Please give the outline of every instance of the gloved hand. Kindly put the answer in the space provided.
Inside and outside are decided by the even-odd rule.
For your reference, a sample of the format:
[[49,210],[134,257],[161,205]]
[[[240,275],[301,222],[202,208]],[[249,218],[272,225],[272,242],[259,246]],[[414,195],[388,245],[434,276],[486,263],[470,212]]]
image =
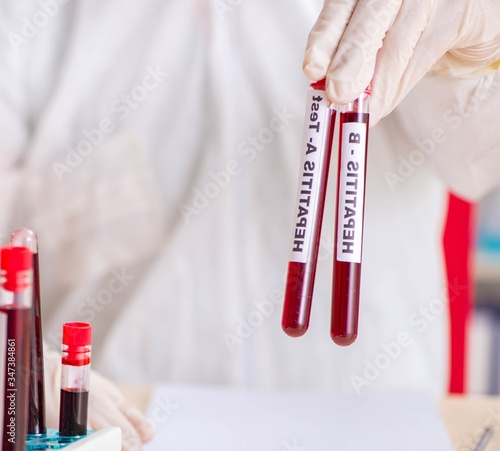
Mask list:
[[372,80],[372,97],[370,103],[372,125],[393,110],[418,81],[427,73],[432,70],[458,77],[477,77],[500,69],[500,0],[325,0],[323,9],[309,36],[303,66],[305,75],[312,80],[327,78],[326,88],[329,99],[336,104],[345,104],[355,99]]
[[[91,370],[88,421],[88,428],[97,430],[109,426],[114,426],[122,428],[122,450],[129,451],[137,451],[142,450],[142,444],[150,440],[154,434],[154,427],[139,410],[128,403],[116,385],[96,372]],[[59,410],[61,359],[61,354],[46,347],[44,348],[46,407],[47,427],[58,427],[59,417]]]

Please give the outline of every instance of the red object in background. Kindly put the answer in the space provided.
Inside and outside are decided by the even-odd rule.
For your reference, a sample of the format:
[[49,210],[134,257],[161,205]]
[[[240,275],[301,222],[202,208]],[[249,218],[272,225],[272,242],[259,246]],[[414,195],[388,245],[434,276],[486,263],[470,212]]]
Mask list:
[[450,194],[448,202],[448,212],[443,237],[443,243],[445,258],[448,289],[450,324],[450,365],[449,394],[464,394],[467,390],[467,356],[470,322],[470,313],[474,297],[473,287],[471,283],[472,268],[471,253],[473,241],[474,223],[475,225],[474,205]]

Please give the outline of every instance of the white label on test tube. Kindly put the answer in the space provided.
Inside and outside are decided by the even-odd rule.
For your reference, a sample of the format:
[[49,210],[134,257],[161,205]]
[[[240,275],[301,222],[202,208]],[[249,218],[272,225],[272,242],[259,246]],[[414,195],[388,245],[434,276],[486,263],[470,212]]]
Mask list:
[[306,116],[301,150],[302,154],[299,183],[295,214],[295,223],[292,242],[292,253],[290,261],[302,263],[306,263],[311,247],[311,234],[314,227],[313,221],[318,217],[315,213],[318,201],[319,181],[322,165],[326,151],[325,147],[327,136],[327,126],[330,113],[325,91],[309,89],[306,107]]
[[361,123],[344,123],[342,129],[342,140],[340,152],[339,195],[337,218],[338,225],[337,230],[337,249],[336,260],[354,263],[361,263],[361,257],[363,226],[363,221],[365,158],[367,124]]

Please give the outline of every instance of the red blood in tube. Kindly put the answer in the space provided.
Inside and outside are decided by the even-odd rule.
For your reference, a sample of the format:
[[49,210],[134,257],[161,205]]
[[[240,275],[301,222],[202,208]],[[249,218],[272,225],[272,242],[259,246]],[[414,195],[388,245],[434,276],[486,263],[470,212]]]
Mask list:
[[43,355],[42,322],[41,317],[40,294],[39,268],[38,245],[38,239],[34,231],[24,227],[14,230],[10,238],[10,245],[14,247],[24,247],[30,250],[33,277],[31,303],[31,330],[29,331],[30,341],[30,374],[28,406],[28,419],[27,433],[30,439],[40,435],[46,434],[45,415],[45,409]]
[[29,400],[28,427],[28,434],[32,434],[37,435],[46,433],[45,416],[45,409],[44,380],[42,327],[41,320],[40,293],[39,268],[39,262],[38,253],[33,253],[33,285],[32,328],[30,339],[31,345],[31,364],[30,377]]
[[61,405],[60,416],[59,435],[65,437],[82,436],[87,434],[87,425],[88,405],[89,391],[79,391],[72,389],[62,389],[60,399]]
[[[334,342],[341,346],[347,346],[353,343],[357,339],[359,299],[361,272],[361,263],[355,263],[340,261],[336,259],[338,242],[337,241],[338,221],[337,219],[335,231],[336,242],[335,251],[333,299],[331,326],[331,336]],[[342,127],[344,123],[355,122],[368,124],[369,115],[367,113],[347,112],[340,114],[340,142],[342,142]],[[366,155],[368,136],[366,136],[365,147],[365,162],[366,160]],[[341,153],[339,150],[339,171],[341,166]],[[337,193],[337,204],[336,211],[338,212],[339,197]],[[337,192],[339,189],[340,181],[340,177],[338,177]],[[366,169],[363,177],[366,185]],[[364,214],[364,201],[362,207]]]
[[336,111],[330,108],[327,124],[328,133],[324,143],[326,151],[325,158],[323,162],[320,175],[317,207],[314,213],[314,223],[311,235],[311,251],[306,263],[289,261],[284,306],[282,320],[282,327],[286,334],[292,337],[302,336],[308,329],[313,294],[317,260],[320,242],[324,206],[325,202],[332,144],[333,140]]
[[69,437],[86,435],[87,431],[88,394],[90,371],[90,361],[92,334],[92,325],[85,323],[76,322],[74,323],[64,323],[63,328],[62,350],[61,389],[59,427],[59,435],[63,437]]
[[292,337],[301,337],[307,330],[309,323],[315,273],[315,266],[309,265],[308,271],[306,271],[306,264],[298,262],[289,262],[288,267],[284,306],[282,320],[282,327],[286,334]]
[[1,449],[5,451],[25,451],[26,430],[28,379],[26,374],[29,370],[29,354],[28,350],[29,342],[25,337],[30,328],[31,312],[30,308],[12,307],[7,305],[0,307],[0,317],[6,317],[6,342],[1,344],[6,348],[4,367],[5,371],[0,377],[4,378],[3,405],[3,441]]

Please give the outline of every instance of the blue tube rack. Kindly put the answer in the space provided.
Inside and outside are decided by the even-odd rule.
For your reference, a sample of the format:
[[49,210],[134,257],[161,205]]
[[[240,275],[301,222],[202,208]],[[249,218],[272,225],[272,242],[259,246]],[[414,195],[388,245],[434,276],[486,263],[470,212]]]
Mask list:
[[60,437],[57,429],[47,429],[47,434],[42,435],[38,435],[28,436],[26,443],[26,451],[45,450],[59,450],[63,449],[68,446],[77,441],[83,439],[87,437],[94,432],[89,430],[86,435],[82,436],[72,437]]

